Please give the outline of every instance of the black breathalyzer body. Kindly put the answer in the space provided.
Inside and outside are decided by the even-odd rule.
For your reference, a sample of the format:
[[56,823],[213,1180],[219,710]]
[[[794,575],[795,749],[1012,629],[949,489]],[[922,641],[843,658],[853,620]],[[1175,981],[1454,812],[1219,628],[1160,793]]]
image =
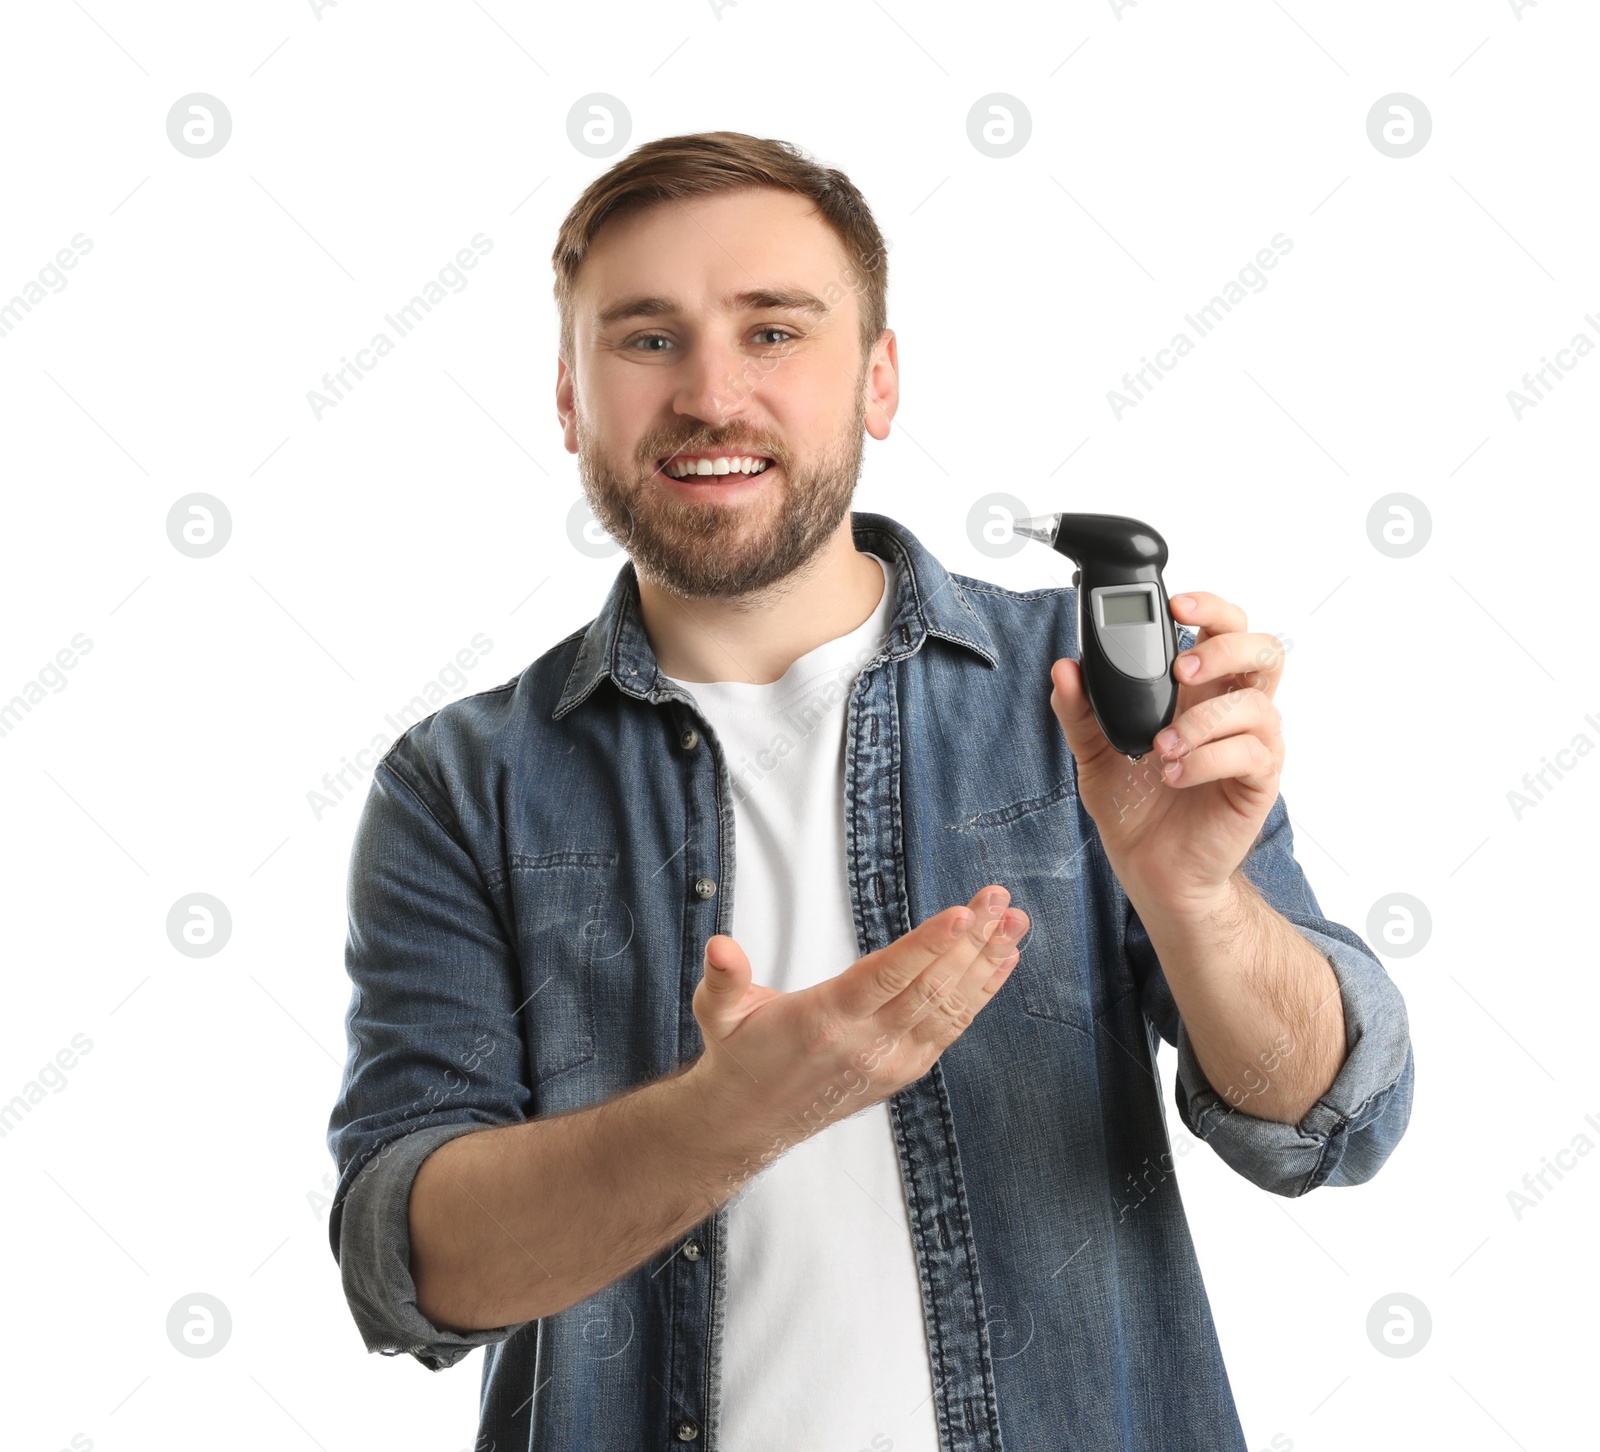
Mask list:
[[1154,736],[1173,719],[1178,694],[1173,668],[1177,648],[1174,625],[1160,570],[1168,558],[1166,542],[1148,523],[1122,516],[1084,513],[1055,513],[1015,521],[1014,532],[1048,544],[1075,562],[1080,670],[1085,690],[1100,728],[1115,749],[1135,760],[1152,750]]

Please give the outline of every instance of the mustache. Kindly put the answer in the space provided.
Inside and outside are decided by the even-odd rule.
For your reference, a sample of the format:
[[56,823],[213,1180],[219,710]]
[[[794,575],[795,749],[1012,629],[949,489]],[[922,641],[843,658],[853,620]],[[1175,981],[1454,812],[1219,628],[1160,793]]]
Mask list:
[[745,440],[715,440],[699,439],[665,446],[649,454],[645,462],[653,469],[660,460],[679,455],[691,455],[697,450],[731,450],[780,462],[782,457],[778,452],[763,444]]

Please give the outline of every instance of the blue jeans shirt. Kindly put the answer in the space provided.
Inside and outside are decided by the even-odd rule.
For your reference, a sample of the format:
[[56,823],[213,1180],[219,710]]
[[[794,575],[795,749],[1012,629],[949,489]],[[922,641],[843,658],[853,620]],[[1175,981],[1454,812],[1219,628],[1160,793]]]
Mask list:
[[[945,570],[901,523],[856,510],[854,541],[899,566],[889,637],[858,675],[847,711],[843,808],[849,892],[862,956],[995,881],[1032,919],[1017,970],[963,1036],[890,1101],[924,1302],[941,1444],[951,1452],[1246,1451],[1175,1177],[1154,1059],[1160,1038],[1176,1046],[1175,1105],[1185,1126],[1249,1181],[1283,1197],[1369,1180],[1393,1150],[1409,1121],[1414,1069],[1404,1001],[1376,957],[1354,931],[1324,918],[1297,861],[1281,795],[1242,868],[1267,901],[1327,957],[1340,984],[1348,1054],[1334,1083],[1297,1126],[1261,1119],[1225,1101],[1204,1078],[1156,957],[1076,792],[1075,764],[1049,703],[1051,662],[1077,653],[1073,588],[1015,591]],[[736,876],[730,775],[713,731],[684,692],[663,679],[642,623],[635,570],[625,562],[599,614],[502,686],[450,703],[400,736],[377,766],[354,843],[348,887],[349,1057],[327,1138],[340,1175],[328,1230],[350,1308],[367,1348],[444,1369],[484,1345],[480,1445],[625,1452],[683,1442],[718,1448],[721,1340],[726,1290],[726,1207],[589,1299],[544,1319],[461,1334],[437,1328],[418,1311],[409,1265],[408,1195],[421,1161],[453,1136],[591,1105],[675,1070],[704,1049],[691,1006],[707,938],[730,930]],[[839,1307],[839,1335],[870,1336],[870,1307]]]

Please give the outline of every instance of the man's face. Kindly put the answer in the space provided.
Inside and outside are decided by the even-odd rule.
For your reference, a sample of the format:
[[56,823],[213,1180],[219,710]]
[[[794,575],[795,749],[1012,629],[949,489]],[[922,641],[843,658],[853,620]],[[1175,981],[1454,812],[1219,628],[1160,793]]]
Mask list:
[[[751,595],[790,575],[822,547],[848,512],[861,465],[868,387],[859,341],[859,276],[836,237],[803,197],[767,187],[666,202],[608,221],[582,265],[577,287],[573,370],[558,376],[558,407],[565,415],[567,447],[578,454],[582,483],[597,520],[628,551],[640,575],[683,598]],[[698,474],[680,483],[662,468],[663,461],[693,457],[696,449],[760,456],[772,461],[760,474]],[[821,313],[805,308],[803,294],[823,304]]]

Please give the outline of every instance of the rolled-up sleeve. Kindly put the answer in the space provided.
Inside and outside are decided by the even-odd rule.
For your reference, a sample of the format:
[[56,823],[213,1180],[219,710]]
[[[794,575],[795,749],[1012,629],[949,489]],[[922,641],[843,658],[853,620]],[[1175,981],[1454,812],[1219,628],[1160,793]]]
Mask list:
[[1241,869],[1268,902],[1326,957],[1337,980],[1346,1026],[1346,1058],[1333,1083],[1296,1125],[1257,1117],[1226,1102],[1206,1080],[1146,931],[1129,905],[1125,943],[1131,967],[1141,983],[1144,1015],[1160,1036],[1177,1047],[1174,1097],[1183,1123],[1237,1172],[1264,1189],[1290,1198],[1324,1185],[1354,1185],[1371,1179],[1393,1151],[1408,1125],[1412,1100],[1414,1065],[1407,1013],[1401,993],[1373,952],[1354,931],[1325,918],[1294,856],[1287,808],[1280,793]]
[[352,990],[346,1025],[348,1058],[326,1136],[339,1176],[328,1233],[351,1313],[368,1351],[409,1354],[433,1371],[454,1365],[474,1347],[507,1339],[517,1325],[461,1333],[436,1326],[419,1312],[410,1264],[409,1197],[418,1169],[430,1153],[458,1135],[526,1120],[532,1099],[517,1011],[520,976],[515,954],[483,877],[463,843],[446,799],[417,762],[392,751],[376,768],[353,845],[347,889],[348,931],[345,957]]
[[409,1353],[431,1370],[448,1369],[476,1347],[504,1340],[518,1328],[514,1325],[468,1332],[447,1331],[429,1320],[419,1311],[409,1258],[409,1195],[417,1172],[428,1155],[452,1138],[484,1128],[478,1123],[440,1125],[417,1130],[387,1144],[354,1178],[344,1203],[339,1245],[335,1249],[347,1302],[367,1350],[387,1355]]

